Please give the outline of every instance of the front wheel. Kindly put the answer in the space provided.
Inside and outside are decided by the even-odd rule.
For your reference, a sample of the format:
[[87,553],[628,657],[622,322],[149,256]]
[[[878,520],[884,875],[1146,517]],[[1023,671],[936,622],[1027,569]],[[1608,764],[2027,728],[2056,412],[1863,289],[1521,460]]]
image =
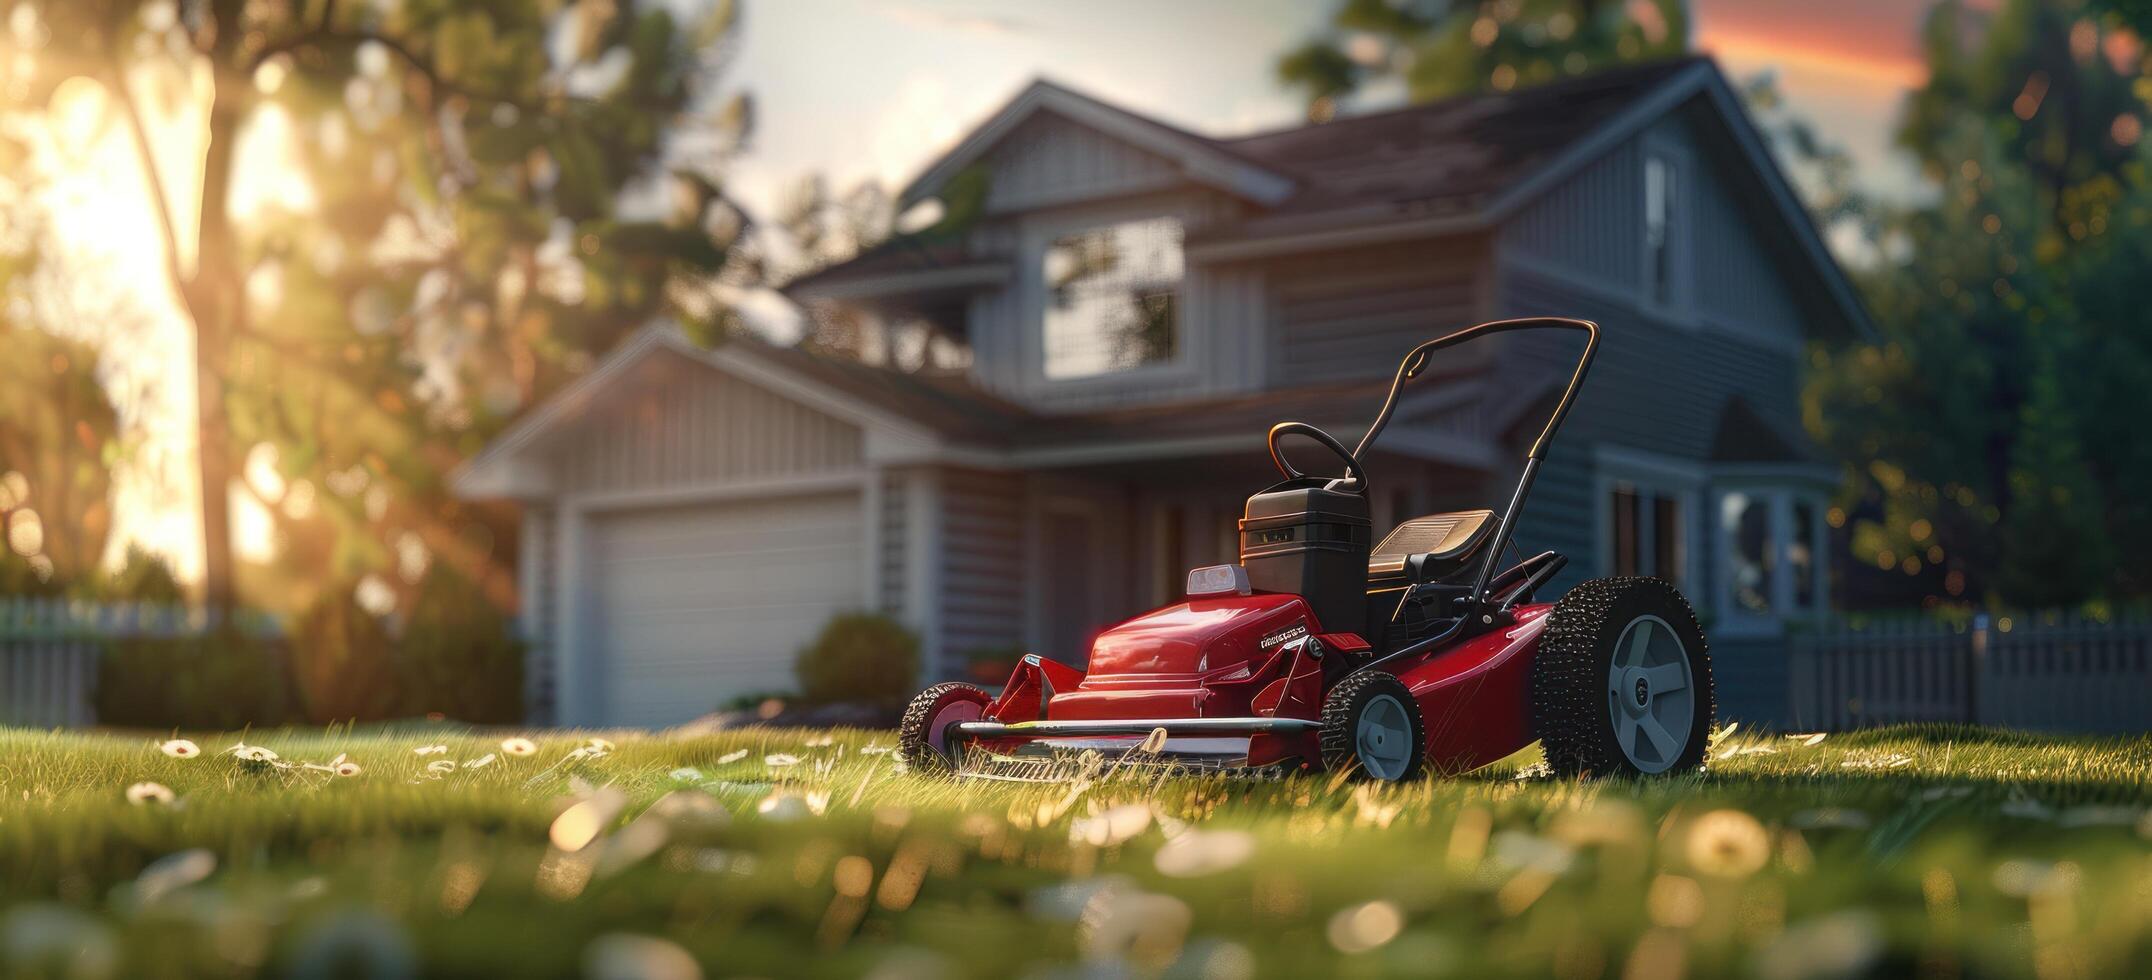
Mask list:
[[1370,670],[1347,676],[1326,696],[1322,715],[1321,752],[1325,766],[1332,771],[1344,771],[1356,778],[1396,782],[1416,777],[1424,767],[1427,745],[1425,725],[1417,702],[1402,681],[1392,674]]
[[955,768],[956,754],[948,729],[957,723],[980,720],[991,699],[987,692],[977,686],[960,682],[946,682],[926,688],[910,702],[898,727],[898,752],[913,772],[946,772]]
[[1714,691],[1706,640],[1688,602],[1670,583],[1654,578],[1624,577],[1588,581],[1569,591],[1553,608],[1540,640],[1532,676],[1534,724],[1551,770],[1562,775],[1655,775],[1700,769],[1715,716]]

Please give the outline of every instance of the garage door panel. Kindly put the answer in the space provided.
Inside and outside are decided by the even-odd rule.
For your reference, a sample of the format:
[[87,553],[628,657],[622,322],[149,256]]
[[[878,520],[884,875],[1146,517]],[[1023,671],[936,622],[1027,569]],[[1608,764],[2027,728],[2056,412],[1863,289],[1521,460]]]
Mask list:
[[835,613],[864,607],[864,526],[859,495],[844,494],[619,513],[594,518],[591,532],[597,653],[606,724],[665,725],[691,720],[740,695],[793,687],[794,656]]

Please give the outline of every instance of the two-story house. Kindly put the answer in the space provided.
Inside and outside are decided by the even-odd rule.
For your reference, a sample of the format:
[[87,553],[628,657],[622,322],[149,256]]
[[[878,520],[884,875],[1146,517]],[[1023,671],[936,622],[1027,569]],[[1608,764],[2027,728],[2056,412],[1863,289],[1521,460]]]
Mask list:
[[[1655,574],[1677,581],[1707,618],[1725,716],[1773,719],[1783,712],[1783,631],[1827,605],[1825,502],[1837,473],[1817,459],[1800,426],[1798,388],[1808,345],[1867,330],[1862,307],[1720,72],[1707,60],[1683,60],[1249,136],[1209,139],[1046,82],[1031,85],[902,191],[905,205],[961,190],[968,219],[957,235],[894,241],[787,286],[795,301],[906,337],[931,336],[939,370],[906,370],[744,339],[703,350],[663,323],[636,334],[569,389],[517,422],[457,477],[462,494],[524,501],[522,626],[534,643],[533,694],[543,719],[578,725],[678,723],[745,693],[788,689],[795,652],[838,610],[885,610],[920,633],[932,674],[951,674],[974,651],[1019,648],[1080,664],[1099,627],[1177,597],[1187,568],[1232,560],[1241,499],[1275,479],[1263,443],[1272,421],[1299,418],[1352,439],[1369,422],[1399,358],[1417,342],[1477,321],[1534,313],[1590,317],[1606,328],[1602,355],[1540,479],[1516,538],[1522,551],[1561,550],[1573,558],[1557,588],[1597,574]],[[1368,463],[1378,535],[1422,512],[1498,505],[1572,354],[1567,338],[1508,335],[1439,363],[1414,386]]]

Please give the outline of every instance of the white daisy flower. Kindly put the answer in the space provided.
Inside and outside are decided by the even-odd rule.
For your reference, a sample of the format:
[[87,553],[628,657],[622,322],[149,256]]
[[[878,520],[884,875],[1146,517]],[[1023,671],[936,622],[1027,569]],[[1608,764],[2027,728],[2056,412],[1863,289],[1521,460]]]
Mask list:
[[826,734],[817,737],[808,739],[804,744],[808,747],[826,747],[834,744],[835,740],[833,735]]
[[427,772],[437,774],[444,774],[455,771],[457,764],[452,760],[437,760],[427,765]]
[[345,761],[335,764],[334,771],[337,776],[344,777],[356,776],[362,772],[362,768],[354,762]]
[[511,756],[528,756],[537,752],[537,746],[532,740],[522,737],[512,737],[502,741],[499,746],[503,752]]
[[784,753],[766,754],[764,761],[766,765],[776,769],[796,765],[801,761],[798,756]]
[[892,751],[892,747],[887,745],[872,744],[862,747],[859,751],[861,755],[869,756],[873,756],[886,754]]
[[743,760],[750,753],[745,749],[741,749],[721,756],[717,761],[717,764],[723,765],[737,762]]
[[265,747],[257,746],[247,746],[242,744],[233,748],[233,753],[237,759],[244,762],[259,763],[276,763],[280,757],[273,751]]
[[674,781],[687,782],[700,782],[704,777],[703,772],[693,767],[681,767],[673,770],[669,773],[669,778]]
[[149,804],[163,805],[172,803],[175,798],[174,792],[164,785],[154,782],[141,782],[128,786],[125,791],[126,798],[131,804],[139,806]]
[[196,757],[201,754],[201,750],[197,744],[191,740],[175,738],[161,743],[159,748],[162,753],[170,757],[183,759]]
[[443,744],[437,744],[435,745],[423,746],[413,749],[414,754],[420,756],[426,756],[447,753],[448,747]]
[[481,768],[497,760],[497,754],[489,753],[474,759],[465,761],[461,766],[466,769],[472,769]]
[[615,748],[615,744],[605,738],[593,736],[589,738],[586,744],[588,747],[599,752],[612,752]]

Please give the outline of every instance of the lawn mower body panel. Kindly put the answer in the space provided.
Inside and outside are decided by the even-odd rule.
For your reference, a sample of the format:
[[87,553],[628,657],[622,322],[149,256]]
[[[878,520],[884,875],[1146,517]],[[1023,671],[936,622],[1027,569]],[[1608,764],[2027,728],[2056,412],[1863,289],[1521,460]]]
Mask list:
[[1483,633],[1396,671],[1419,705],[1428,733],[1427,764],[1438,772],[1458,773],[1489,764],[1527,747],[1532,742],[1531,667],[1552,603],[1516,606],[1512,625]]
[[1286,643],[1313,632],[1311,615],[1300,597],[1275,593],[1195,599],[1144,614],[1103,631],[1093,643],[1088,672],[1074,691],[1056,692],[1047,706],[1047,718],[1057,720],[1248,716],[1259,688],[1252,683]]
[[[1167,729],[1166,755],[1199,755],[1254,767],[1315,758],[1326,665],[1324,659],[1364,653],[1368,644],[1355,633],[1324,633],[1299,596],[1261,593],[1191,600],[1142,615],[1104,631],[1093,644],[1090,674],[1041,658],[1027,656],[980,724],[964,726],[997,753],[1094,750],[1109,754],[1135,747],[1153,727]],[[1429,763],[1444,772],[1462,772],[1503,758],[1530,744],[1530,662],[1551,604],[1518,606],[1511,623],[1398,666],[1397,675],[1408,686],[1427,721]]]

